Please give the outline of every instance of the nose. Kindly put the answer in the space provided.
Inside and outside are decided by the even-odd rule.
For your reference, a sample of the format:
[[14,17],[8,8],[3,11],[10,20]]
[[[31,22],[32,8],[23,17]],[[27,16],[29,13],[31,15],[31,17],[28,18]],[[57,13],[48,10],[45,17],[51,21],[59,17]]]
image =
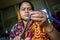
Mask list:
[[25,13],[29,13],[29,11],[26,7],[25,12]]

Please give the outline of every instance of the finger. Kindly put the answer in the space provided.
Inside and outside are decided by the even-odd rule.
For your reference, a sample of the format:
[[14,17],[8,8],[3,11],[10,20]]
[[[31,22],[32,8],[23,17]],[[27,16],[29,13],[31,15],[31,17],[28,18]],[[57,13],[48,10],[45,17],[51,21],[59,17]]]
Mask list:
[[46,18],[31,18],[31,20],[35,21],[39,21],[41,24],[45,22],[46,20]]
[[46,21],[46,16],[45,15],[41,16],[42,17],[38,16],[38,13],[37,15],[33,15],[32,14],[31,19],[42,20],[44,20],[45,19]]
[[32,14],[37,14],[41,13],[42,14],[41,12],[37,11],[33,11],[29,13],[31,14],[34,15]]
[[43,19],[41,18],[34,18],[34,17],[30,19],[37,21],[41,21]]
[[41,19],[40,24],[43,24],[46,20],[46,18],[42,18],[44,19]]
[[32,12],[31,15],[32,13],[32,17],[41,17],[39,18],[43,17],[43,14],[41,12]]
[[43,17],[47,17],[48,16],[44,13],[43,12]]
[[37,17],[38,19],[38,17],[42,18],[44,16],[39,14],[35,14],[30,17]]
[[17,36],[13,39],[16,40],[20,40],[20,36]]
[[28,37],[24,40],[30,40],[30,38]]

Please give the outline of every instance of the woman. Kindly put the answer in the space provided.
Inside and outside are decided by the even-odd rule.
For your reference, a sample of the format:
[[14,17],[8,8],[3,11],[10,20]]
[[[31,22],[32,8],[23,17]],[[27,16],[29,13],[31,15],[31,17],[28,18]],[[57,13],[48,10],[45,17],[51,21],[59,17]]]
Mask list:
[[[14,25],[10,33],[10,40],[14,39],[13,40],[20,40],[20,39],[23,39],[23,40],[30,40],[30,39],[35,40],[35,37],[38,38],[37,40],[59,40],[59,37],[58,37],[58,32],[55,30],[55,28],[54,29],[52,25],[48,23],[46,20],[46,14],[44,12],[40,12],[40,11],[34,11],[34,8],[31,2],[28,1],[24,1],[19,4],[19,12],[20,12],[21,19]],[[34,26],[32,26],[32,21],[35,21],[39,23],[37,25],[39,24],[39,25],[42,25],[44,29],[44,32],[41,33],[41,35],[40,35],[40,32],[41,30],[39,30],[39,32],[36,34],[34,33],[35,31],[33,31],[35,28]],[[30,23],[31,23],[31,25],[30,26],[32,26],[32,27],[30,27],[31,29],[30,29],[30,33],[32,34],[30,36],[27,36],[28,35],[28,30],[26,26],[27,26],[27,22],[30,15],[31,14],[31,20],[32,20]],[[43,35],[44,36],[44,38],[43,37],[41,38],[41,35]],[[37,26],[36,28],[38,28]],[[23,31],[23,29],[25,30]],[[37,34],[39,34],[38,36]],[[40,27],[39,28],[40,29]],[[45,32],[47,32],[45,33]],[[46,35],[46,34],[48,34]],[[26,27],[26,28],[25,27]],[[24,29],[25,28],[25,29]],[[38,30],[38,29],[37,30]],[[49,29],[49,30],[48,29]],[[22,31],[23,31],[23,32]],[[48,36],[47,35],[48,35]],[[22,37],[21,37],[22,36]],[[31,37],[30,37],[31,36]]]

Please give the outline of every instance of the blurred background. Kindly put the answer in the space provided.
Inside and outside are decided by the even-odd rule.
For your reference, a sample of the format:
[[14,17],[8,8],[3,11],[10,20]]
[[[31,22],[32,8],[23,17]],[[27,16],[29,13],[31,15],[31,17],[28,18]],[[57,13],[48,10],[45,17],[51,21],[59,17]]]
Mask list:
[[[18,10],[18,4],[22,1],[24,0],[0,0],[0,40],[9,40],[9,35],[10,31],[13,26],[18,20],[19,16],[19,11],[18,13],[19,8]],[[27,0],[33,3],[35,10],[44,10],[44,11],[48,10],[49,13],[56,19],[60,21],[60,0]],[[59,24],[53,20],[51,22],[54,26],[59,33],[60,31],[60,24]],[[48,9],[47,10],[47,8],[48,8]]]

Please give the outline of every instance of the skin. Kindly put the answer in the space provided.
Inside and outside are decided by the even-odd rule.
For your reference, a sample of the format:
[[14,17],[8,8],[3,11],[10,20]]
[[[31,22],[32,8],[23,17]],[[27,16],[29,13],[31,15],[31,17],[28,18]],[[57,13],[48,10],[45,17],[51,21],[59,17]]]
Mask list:
[[[54,29],[53,26],[47,23],[45,23],[46,22],[46,16],[45,13],[42,13],[38,11],[34,11],[31,9],[31,5],[27,2],[22,3],[21,7],[20,7],[20,15],[23,20],[24,24],[25,27],[27,23],[27,20],[29,17],[30,14],[32,14],[32,16],[31,16],[31,20],[38,21],[40,22],[40,24],[44,24],[45,27],[44,28],[45,28],[47,33],[50,36],[51,40],[59,40],[58,35],[57,34],[59,33]],[[14,40],[16,40],[18,38],[19,40],[21,39],[19,37],[15,37]],[[29,36],[28,38],[25,38],[25,40],[30,40]],[[52,32],[50,32],[52,30],[52,27],[54,30]],[[45,24],[47,24],[45,25]],[[52,35],[54,35],[52,36]],[[53,36],[55,36],[53,37]],[[49,30],[48,30],[49,29]]]
[[46,15],[38,11],[33,11],[31,8],[30,4],[26,2],[22,3],[20,10],[20,13],[21,17],[25,23],[26,26],[27,20],[28,19],[30,14],[32,14],[31,19],[32,20],[41,22],[39,23],[41,24],[46,21]]
[[22,19],[26,21],[28,19],[29,15],[32,10],[30,4],[26,2],[22,3],[22,4],[20,8],[20,14]]

